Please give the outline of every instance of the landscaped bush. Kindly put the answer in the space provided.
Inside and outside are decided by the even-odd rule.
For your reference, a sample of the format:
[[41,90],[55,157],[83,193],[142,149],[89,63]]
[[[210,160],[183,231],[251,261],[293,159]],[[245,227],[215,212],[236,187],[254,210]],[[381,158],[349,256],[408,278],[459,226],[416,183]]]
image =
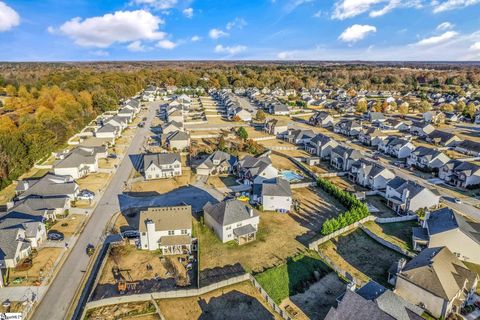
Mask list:
[[357,199],[354,195],[337,187],[334,183],[320,177],[317,181],[317,185],[326,192],[331,195],[347,208],[348,210],[341,214],[337,217],[328,219],[323,223],[321,231],[322,235],[327,235],[356,222],[366,217],[370,214],[366,204]]

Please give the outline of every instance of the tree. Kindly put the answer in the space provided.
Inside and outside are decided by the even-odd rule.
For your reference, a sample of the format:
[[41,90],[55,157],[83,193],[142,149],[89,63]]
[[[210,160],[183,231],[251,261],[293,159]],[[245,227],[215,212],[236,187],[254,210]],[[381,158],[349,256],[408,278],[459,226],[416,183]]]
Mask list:
[[472,103],[469,103],[467,107],[464,109],[463,114],[465,116],[471,119],[473,119],[475,115],[476,109],[475,105],[471,102]]
[[447,103],[448,104],[444,104],[441,106],[441,110],[444,112],[453,112],[454,108],[455,107],[451,104]]
[[237,132],[237,134],[242,140],[246,141],[248,138],[248,133],[244,127],[240,127]]
[[12,97],[16,96],[17,92],[16,88],[12,85],[11,86],[10,84],[5,87],[5,91],[7,95],[8,96]]
[[262,110],[258,110],[256,114],[256,120],[260,122],[261,122],[265,121],[266,117],[265,112]]
[[367,104],[366,100],[360,100],[357,102],[357,106],[356,111],[360,113],[363,113],[367,111]]
[[375,112],[382,112],[383,110],[383,104],[382,102],[378,100],[374,105],[373,108]]
[[455,111],[459,112],[463,112],[466,107],[466,103],[462,100],[460,100],[455,106]]
[[426,100],[422,100],[419,104],[418,106],[418,110],[423,113],[426,112],[430,111],[432,108],[431,104],[427,101]]

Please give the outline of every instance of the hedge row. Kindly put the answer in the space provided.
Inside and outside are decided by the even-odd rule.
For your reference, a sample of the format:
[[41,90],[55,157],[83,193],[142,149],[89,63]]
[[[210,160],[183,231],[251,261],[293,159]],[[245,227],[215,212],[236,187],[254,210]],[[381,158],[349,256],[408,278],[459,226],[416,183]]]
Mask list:
[[323,223],[321,233],[325,236],[354,223],[366,217],[370,214],[366,204],[357,199],[354,195],[337,187],[334,183],[320,177],[317,181],[318,186],[332,196],[348,209],[337,217],[328,219]]

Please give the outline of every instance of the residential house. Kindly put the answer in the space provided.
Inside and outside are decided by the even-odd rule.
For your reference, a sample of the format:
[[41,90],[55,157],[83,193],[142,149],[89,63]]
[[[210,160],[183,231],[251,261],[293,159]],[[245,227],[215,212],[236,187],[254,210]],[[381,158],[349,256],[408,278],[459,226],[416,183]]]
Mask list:
[[386,118],[382,112],[373,112],[371,111],[367,113],[366,117],[369,122],[373,124],[379,124],[384,122],[385,120],[386,122]]
[[355,137],[359,135],[362,129],[362,123],[354,120],[346,120],[346,119],[340,121],[334,125],[334,131],[335,133],[339,133],[350,137]]
[[330,163],[335,169],[342,171],[349,171],[354,162],[364,157],[361,152],[355,149],[346,147],[346,146],[339,145],[331,150]]
[[238,117],[239,119],[243,121],[248,122],[252,120],[252,113],[249,111],[240,107],[238,107],[234,109],[233,110],[231,114],[232,114],[232,118]]
[[113,139],[117,138],[120,134],[121,133],[121,129],[117,126],[115,126],[109,123],[107,123],[95,131],[95,137],[100,138],[104,138]]
[[312,130],[308,129],[298,129],[292,128],[287,130],[287,132],[283,137],[283,139],[293,144],[304,146],[314,137],[315,137],[315,133]]
[[362,129],[358,137],[359,141],[363,144],[369,146],[377,146],[383,141],[387,139],[388,135],[388,134],[377,128],[372,127],[367,129]]
[[348,174],[349,179],[362,186],[375,190],[385,189],[388,182],[394,178],[395,178],[395,174],[393,172],[378,164],[365,159],[361,159],[353,163],[350,169],[349,176]]
[[434,131],[427,135],[425,139],[428,142],[436,145],[440,145],[446,147],[453,147],[463,140],[456,135],[452,133],[442,131],[438,130],[434,130]]
[[173,122],[173,121],[181,123],[185,122],[184,121],[184,116],[182,111],[175,108],[176,109],[171,109],[168,113],[167,111],[167,116],[166,118],[168,122]]
[[451,160],[442,167],[439,171],[439,178],[445,181],[449,184],[453,185],[460,188],[472,188],[480,186],[480,166],[474,163],[457,160]]
[[184,126],[182,122],[181,122],[172,121],[164,123],[161,127],[163,136],[164,135],[166,135],[172,132],[179,131],[184,131]]
[[143,156],[144,172],[146,180],[160,179],[169,178],[182,175],[181,157],[179,153],[156,153],[152,154],[146,154]]
[[387,120],[383,122],[380,124],[380,128],[383,130],[390,130],[407,131],[410,129],[410,125],[405,121],[401,121],[396,119],[387,119]]
[[216,204],[207,203],[203,208],[204,210],[204,223],[214,231],[223,243],[231,241],[235,241],[240,245],[250,242],[255,240],[259,222],[259,216],[255,211],[255,210],[246,204],[235,199],[229,199]]
[[165,139],[165,143],[168,148],[174,150],[183,150],[189,147],[190,145],[190,137],[189,133],[182,131],[177,130],[179,131],[174,131],[167,134],[166,133]]
[[292,193],[291,188],[289,182],[282,178],[276,177],[277,178],[268,179],[264,180],[259,184],[254,185],[253,190],[253,200],[261,204],[264,211],[269,211],[290,212],[292,205]]
[[244,180],[244,184],[259,184],[264,180],[274,178],[278,176],[279,174],[278,170],[273,166],[271,159],[267,155],[263,155],[255,157],[247,155],[243,159],[238,162],[237,167],[237,172],[239,177]]
[[269,134],[277,136],[277,137],[283,135],[288,129],[288,121],[281,120],[277,119],[271,119],[267,120],[264,126],[264,130]]
[[140,212],[139,222],[140,242],[141,249],[153,251],[160,250],[163,255],[188,254],[191,252],[192,234],[192,210],[190,205],[184,205],[182,206],[160,207],[149,208]]
[[309,124],[310,124],[314,126],[319,126],[325,128],[334,126],[334,121],[333,117],[329,113],[322,111],[320,112],[316,112],[309,120]]
[[378,145],[378,150],[384,153],[392,156],[396,158],[403,159],[409,157],[411,153],[416,147],[408,140],[403,139],[393,136],[390,137],[381,141]]
[[25,228],[23,225],[13,226],[14,227],[9,226],[6,228],[0,230],[0,268],[4,269],[7,268],[14,268],[22,260],[28,257],[32,251],[32,247],[30,242],[26,239],[27,237]]
[[61,159],[54,164],[53,168],[55,175],[72,176],[75,180],[83,177],[90,173],[98,171],[98,160],[107,157],[107,149],[104,145],[99,147],[94,147],[90,148],[86,147],[77,147],[70,152],[63,156],[63,159]]
[[306,146],[306,150],[310,153],[318,156],[322,159],[329,159],[331,155],[331,150],[339,145],[335,140],[326,135],[322,134],[318,134],[310,140]]
[[475,157],[480,157],[480,142],[478,142],[470,140],[465,140],[456,145],[455,150],[464,154],[469,155]]
[[18,182],[16,189],[16,195],[19,200],[31,197],[34,198],[49,198],[66,197],[71,200],[75,199],[79,192],[78,184],[75,182],[71,176],[60,176],[48,173],[44,176],[37,179],[25,179]]
[[422,250],[423,248],[448,247],[450,251],[454,253],[460,260],[476,264],[480,264],[480,223],[476,223],[468,219],[449,208],[447,207],[431,212],[427,212],[423,221],[421,227],[414,227],[412,233],[413,248],[418,251]]
[[440,151],[426,147],[420,146],[413,150],[406,161],[409,166],[413,166],[419,169],[424,170],[433,171],[437,171],[447,163],[451,160],[447,155]]
[[440,124],[445,122],[445,115],[443,112],[439,111],[428,111],[424,113],[423,114],[423,121],[426,123]]
[[459,121],[459,115],[457,113],[453,112],[444,112],[445,116],[445,118],[446,122],[451,123],[455,123]]
[[282,103],[272,103],[269,107],[269,113],[275,115],[289,115],[290,113],[288,106]]
[[217,150],[213,153],[207,157],[200,163],[195,167],[197,175],[204,175],[206,176],[210,175],[223,174],[227,173],[228,174],[233,172],[235,167],[237,163],[237,158],[225,152]]
[[117,114],[119,117],[123,117],[126,118],[128,123],[132,122],[132,121],[134,118],[135,114],[134,110],[133,110],[129,108],[123,107],[118,110]]
[[423,122],[414,121],[410,127],[410,133],[420,137],[425,137],[429,134],[433,132],[435,128],[432,124]]
[[464,263],[457,258],[447,247],[437,247],[435,248],[427,248],[421,251],[418,255],[408,262],[404,264],[399,264],[395,279],[395,288],[394,292],[411,303],[422,307],[435,318],[446,318],[452,313],[459,313],[465,302],[469,300],[475,292],[478,281],[478,275],[467,268]]
[[116,115],[114,116],[113,116],[104,120],[103,121],[103,126],[109,124],[118,128],[119,133],[123,132],[123,130],[127,128],[128,124],[128,120],[127,118]]
[[422,186],[415,182],[410,180],[406,180],[398,176],[388,182],[386,188],[386,195],[387,205],[397,212],[399,214],[410,214],[414,213],[419,209],[429,209],[438,207],[440,198],[438,194],[427,188]]

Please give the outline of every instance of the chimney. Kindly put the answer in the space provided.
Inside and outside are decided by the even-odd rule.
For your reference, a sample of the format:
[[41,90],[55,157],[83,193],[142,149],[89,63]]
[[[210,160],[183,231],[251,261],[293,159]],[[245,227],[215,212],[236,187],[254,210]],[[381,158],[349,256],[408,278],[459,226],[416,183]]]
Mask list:
[[410,192],[408,189],[409,188],[405,188],[403,191],[402,197],[402,201],[406,201],[409,198]]
[[248,206],[249,216],[252,217],[254,216],[254,212],[253,208],[249,207]]
[[406,260],[403,258],[402,258],[398,260],[397,267],[397,274],[401,272],[405,266],[406,264]]

